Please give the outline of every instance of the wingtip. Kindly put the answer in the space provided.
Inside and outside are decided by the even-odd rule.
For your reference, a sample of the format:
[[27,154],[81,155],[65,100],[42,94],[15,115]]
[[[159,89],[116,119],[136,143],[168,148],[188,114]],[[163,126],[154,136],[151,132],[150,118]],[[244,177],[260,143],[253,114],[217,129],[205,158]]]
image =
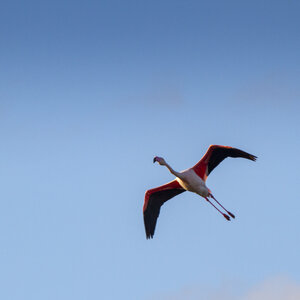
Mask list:
[[257,160],[257,156],[253,155],[248,153],[248,157],[247,158],[253,161],[256,161]]
[[253,155],[251,155],[251,159],[252,161],[256,161],[257,160],[257,156]]

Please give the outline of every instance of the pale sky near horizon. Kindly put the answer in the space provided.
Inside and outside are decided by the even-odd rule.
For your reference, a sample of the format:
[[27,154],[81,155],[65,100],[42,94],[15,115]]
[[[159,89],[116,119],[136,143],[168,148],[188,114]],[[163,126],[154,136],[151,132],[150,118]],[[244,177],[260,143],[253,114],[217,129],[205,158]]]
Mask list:
[[[247,295],[245,299],[258,300],[261,287],[279,286],[281,281],[293,295],[300,295],[299,236],[300,102],[300,36],[299,1],[128,1],[17,1],[2,2],[0,13],[0,130],[2,142],[1,153],[0,230],[0,298],[13,300],[152,299],[205,299],[209,293],[212,300],[221,291],[228,289],[235,295]],[[227,159],[212,172],[207,181],[208,186],[219,201],[237,216],[230,224],[196,194],[184,193],[167,202],[162,208],[153,240],[146,240],[142,215],[145,190],[165,183],[173,179],[166,169],[151,162],[155,155],[163,156],[174,169],[183,170],[195,164],[202,156],[210,144],[231,145],[258,156],[257,162],[240,159]]]

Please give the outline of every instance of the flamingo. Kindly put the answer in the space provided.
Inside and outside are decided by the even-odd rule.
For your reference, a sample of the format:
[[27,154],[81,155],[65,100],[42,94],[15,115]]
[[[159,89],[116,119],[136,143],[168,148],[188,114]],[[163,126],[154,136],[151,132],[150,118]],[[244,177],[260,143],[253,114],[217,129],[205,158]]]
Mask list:
[[[146,239],[153,238],[157,221],[160,211],[161,206],[167,201],[175,196],[187,191],[193,192],[201,196],[229,221],[235,216],[221,205],[213,195],[210,189],[206,185],[206,180],[209,174],[227,157],[239,157],[248,159],[256,162],[257,157],[239,149],[228,146],[214,145],[210,145],[207,151],[198,163],[191,168],[180,172],[175,171],[162,157],[154,156],[153,163],[157,162],[161,165],[166,167],[176,178],[172,181],[159,187],[147,190],[145,196],[143,210],[144,222],[146,235]],[[209,198],[213,199],[226,213],[222,212]]]

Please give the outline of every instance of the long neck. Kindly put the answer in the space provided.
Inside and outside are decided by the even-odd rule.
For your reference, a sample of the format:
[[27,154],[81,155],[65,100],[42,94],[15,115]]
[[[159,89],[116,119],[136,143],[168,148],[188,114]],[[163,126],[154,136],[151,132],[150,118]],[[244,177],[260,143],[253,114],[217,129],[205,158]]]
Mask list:
[[171,173],[177,177],[180,177],[180,173],[175,171],[174,169],[173,171],[173,169],[170,165],[166,163],[165,165],[169,170]]

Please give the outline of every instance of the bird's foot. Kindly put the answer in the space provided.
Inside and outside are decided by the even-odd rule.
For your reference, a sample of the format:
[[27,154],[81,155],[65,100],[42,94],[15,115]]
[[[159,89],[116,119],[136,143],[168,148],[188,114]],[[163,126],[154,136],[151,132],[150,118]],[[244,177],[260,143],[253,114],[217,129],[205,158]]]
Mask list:
[[228,215],[224,214],[222,215],[229,221],[230,221],[230,217]]
[[235,215],[228,211],[228,214],[233,218],[235,218]]

